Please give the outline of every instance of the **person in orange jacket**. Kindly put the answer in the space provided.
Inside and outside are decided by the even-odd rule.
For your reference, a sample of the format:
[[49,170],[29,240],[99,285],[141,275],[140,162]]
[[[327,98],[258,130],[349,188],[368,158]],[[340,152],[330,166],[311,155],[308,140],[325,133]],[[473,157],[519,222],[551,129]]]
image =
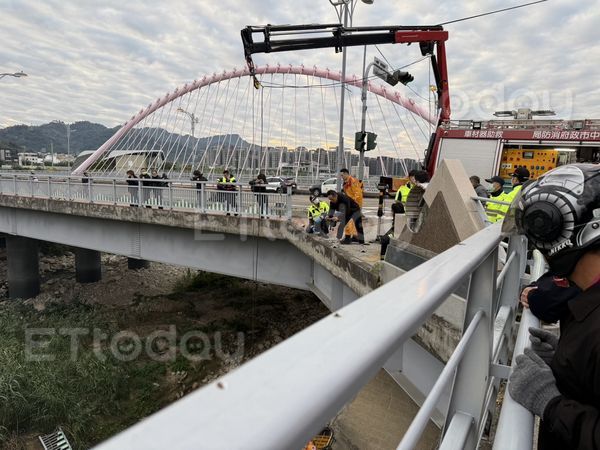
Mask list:
[[[352,199],[362,208],[363,202],[363,182],[351,176],[347,168],[340,169],[340,175],[343,181],[343,185],[342,189],[345,194]],[[353,221],[350,221],[344,229],[344,235],[353,237],[353,239],[357,239],[358,234]]]

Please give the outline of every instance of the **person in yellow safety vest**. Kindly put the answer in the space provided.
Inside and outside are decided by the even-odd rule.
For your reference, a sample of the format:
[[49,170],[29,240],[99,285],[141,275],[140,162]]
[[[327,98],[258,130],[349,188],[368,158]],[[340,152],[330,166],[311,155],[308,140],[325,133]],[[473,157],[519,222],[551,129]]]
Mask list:
[[229,191],[222,194],[224,200],[225,200],[227,215],[230,215],[230,212],[232,209],[237,217],[237,211],[236,186],[236,180],[234,176],[230,174],[226,168],[223,173],[222,177],[218,178],[217,183],[217,190]]
[[[363,182],[350,175],[348,169],[344,168],[339,171],[343,181],[342,192],[352,199],[362,208],[363,202]],[[357,231],[354,222],[349,221],[343,231],[344,235],[351,236],[355,240],[357,240]],[[342,232],[338,228],[338,234]],[[341,238],[340,234],[339,238]]]
[[308,208],[308,214],[309,224],[306,230],[309,233],[318,233],[322,236],[326,236],[328,232],[328,228],[326,220],[327,214],[329,213],[330,207],[328,203],[324,201],[320,201],[318,197],[311,195],[310,200],[311,204]]
[[403,185],[396,191],[395,202],[392,206],[393,219],[396,214],[405,214],[405,205],[409,194],[412,188],[416,183],[415,176],[418,170],[411,170],[408,174],[409,181]]
[[529,170],[525,167],[517,167],[514,172],[510,174],[513,188],[512,191],[506,194],[506,201],[511,203],[521,190],[524,183],[529,180],[530,174]]
[[[485,202],[485,211],[489,222],[494,223],[498,221],[503,220],[510,206],[508,205],[490,202]],[[490,199],[505,202],[507,202],[506,197],[508,194],[504,193],[503,188],[505,183],[503,178],[498,175],[484,181],[492,184],[492,188],[490,192]]]

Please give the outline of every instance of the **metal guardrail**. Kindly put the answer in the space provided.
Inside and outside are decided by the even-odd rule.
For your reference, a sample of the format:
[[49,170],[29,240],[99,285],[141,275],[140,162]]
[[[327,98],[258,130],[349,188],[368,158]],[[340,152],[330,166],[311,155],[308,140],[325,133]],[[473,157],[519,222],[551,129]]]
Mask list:
[[[534,415],[515,401],[510,396],[507,383],[505,390],[505,394],[497,427],[493,448],[494,450],[515,449],[531,450],[533,447],[534,425]],[[519,328],[512,359],[512,363],[514,368],[516,356],[523,353],[524,349],[530,345],[528,340],[530,327],[540,327],[540,321],[533,315],[529,309],[523,309]],[[541,253],[537,249],[533,253],[534,262],[531,271],[531,281],[535,281],[546,272],[546,263]]]
[[432,404],[436,404],[445,384],[452,382],[453,386],[441,447],[445,449],[476,448],[483,432],[486,415],[495,402],[492,389],[499,370],[493,357],[500,351],[493,349],[494,320],[498,311],[515,310],[526,250],[522,237],[510,242],[507,270],[498,281],[498,249],[501,238],[500,224],[486,228],[466,240],[323,319],[209,385],[192,393],[170,406],[97,446],[95,450],[152,449],[247,449],[254,443],[265,449],[300,448],[349,402],[383,365],[469,275],[470,281],[462,338],[399,447],[403,449],[413,448],[429,419]]
[[86,178],[45,175],[41,176],[0,174],[0,194],[69,201],[177,210],[187,210],[201,213],[220,214],[234,214],[243,216],[275,218],[290,218],[292,213],[292,193],[260,193],[250,191],[248,186],[240,184],[227,184],[228,190],[223,190],[213,183],[206,182],[200,183],[201,187],[197,188],[197,182],[159,179],[143,179],[136,185],[128,185],[123,178],[92,177]]

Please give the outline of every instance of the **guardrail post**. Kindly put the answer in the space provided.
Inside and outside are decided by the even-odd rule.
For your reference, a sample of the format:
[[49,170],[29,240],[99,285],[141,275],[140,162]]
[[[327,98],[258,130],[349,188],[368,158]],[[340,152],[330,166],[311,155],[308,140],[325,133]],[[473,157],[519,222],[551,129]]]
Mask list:
[[88,180],[88,192],[89,202],[92,203],[93,203],[93,199],[92,195],[93,191],[92,190],[92,185],[93,181],[90,177]]
[[49,176],[48,176],[47,180],[48,190],[48,199],[50,199],[52,198],[51,191],[51,180]]
[[142,199],[143,190],[142,189],[142,181],[139,177],[138,180],[138,206],[141,207],[142,207],[143,203],[144,203]]
[[527,253],[527,245],[525,236],[512,236],[509,241],[507,252],[507,260],[514,251],[515,253],[515,259],[508,269],[502,284],[498,306],[509,306],[513,311],[517,305],[521,284],[521,275],[524,271]]
[[173,210],[173,197],[172,186],[171,182],[167,182],[168,188],[169,205],[169,209]]
[[239,189],[237,193],[238,198],[237,207],[238,211],[237,212],[241,215],[243,210],[242,205],[243,196],[242,195],[242,187],[241,183],[238,187]]
[[289,219],[293,218],[292,217],[292,209],[293,211],[292,204],[292,194],[291,189],[288,189],[286,193],[286,217]]
[[497,266],[497,248],[489,255],[472,274],[466,308],[463,330],[466,330],[469,324],[477,312],[481,310],[484,314],[476,330],[464,357],[457,369],[449,408],[444,429],[444,433],[448,431],[455,414],[460,413],[466,414],[472,417],[475,425],[467,439],[466,449],[475,449],[480,431],[483,426],[482,420],[486,407],[486,400],[490,378],[489,371],[492,355],[492,339],[493,333],[492,304],[496,288]]
[[67,200],[69,201],[73,200],[71,198],[71,190],[70,177],[67,177]]
[[35,180],[32,178],[30,178],[30,183],[31,188],[30,190],[32,199],[34,196],[34,188]]
[[18,194],[17,189],[17,180],[16,175],[13,175],[13,179],[14,193],[15,197]]
[[206,193],[207,185],[205,182],[201,182],[200,197],[200,211],[203,213],[207,212],[206,211]]

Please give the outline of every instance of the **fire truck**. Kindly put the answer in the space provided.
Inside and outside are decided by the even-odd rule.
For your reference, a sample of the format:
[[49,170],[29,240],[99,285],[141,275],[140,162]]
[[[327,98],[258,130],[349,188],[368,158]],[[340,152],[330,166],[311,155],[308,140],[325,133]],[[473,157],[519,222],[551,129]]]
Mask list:
[[600,162],[600,120],[558,120],[532,119],[532,111],[524,109],[515,112],[516,119],[480,121],[468,120],[450,121],[440,124],[436,133],[434,145],[430,151],[427,169],[432,174],[444,159],[457,159],[461,161],[468,175],[476,175],[483,179],[496,175],[508,180],[516,167],[526,167],[530,172],[532,180],[557,166],[577,162]]

